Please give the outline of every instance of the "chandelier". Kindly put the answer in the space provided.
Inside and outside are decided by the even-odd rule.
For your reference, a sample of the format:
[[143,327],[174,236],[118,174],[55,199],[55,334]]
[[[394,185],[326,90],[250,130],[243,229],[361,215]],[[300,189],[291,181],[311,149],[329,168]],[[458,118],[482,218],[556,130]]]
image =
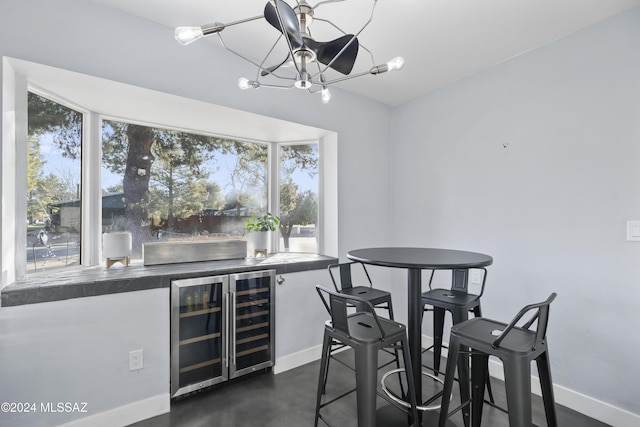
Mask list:
[[[347,0],[324,0],[312,7],[304,0],[296,0],[294,8],[283,0],[268,0],[261,15],[224,24],[218,22],[197,27],[178,27],[175,31],[175,39],[184,46],[207,36],[216,34],[224,48],[257,67],[257,72],[253,79],[241,78],[237,81],[240,89],[257,89],[263,87],[286,89],[295,88],[303,89],[313,93],[320,92],[324,103],[328,103],[331,98],[329,86],[343,81],[367,75],[375,75],[404,68],[404,59],[400,56],[385,63],[376,66],[372,53],[358,41],[358,37],[372,21],[377,1],[373,0],[369,18],[359,30],[353,34],[348,34],[331,21],[315,15],[316,9],[324,4],[341,2]],[[276,39],[262,59],[258,61],[250,59],[247,55],[227,45],[222,35],[223,30],[228,27],[262,19],[279,32]],[[317,41],[313,38],[311,26],[315,22],[320,22],[331,27],[342,35],[330,41]],[[358,54],[361,49],[368,53],[371,61],[371,67],[359,72],[353,72]],[[286,57],[282,60],[283,45],[286,50]],[[276,57],[279,46],[281,57]]]

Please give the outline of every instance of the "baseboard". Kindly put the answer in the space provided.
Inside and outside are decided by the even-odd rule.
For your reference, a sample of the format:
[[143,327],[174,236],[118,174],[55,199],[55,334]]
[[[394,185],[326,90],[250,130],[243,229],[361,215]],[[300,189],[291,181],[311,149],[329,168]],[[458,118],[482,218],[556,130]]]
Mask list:
[[62,425],[64,427],[101,427],[124,426],[166,413],[170,412],[170,394],[166,393],[126,405],[85,417]]
[[273,368],[273,373],[278,374],[315,361],[320,359],[322,351],[322,346],[320,345],[275,359],[277,360]]
[[[554,384],[554,395],[556,403],[581,413],[597,420],[615,427],[634,427],[640,425],[640,415],[618,408],[607,403],[559,385]],[[504,371],[502,365],[499,360],[491,358],[489,364],[489,368],[490,376],[503,381],[504,379]],[[540,383],[538,377],[532,375],[532,393],[541,396]],[[423,348],[427,348],[434,343],[431,337],[423,335],[422,340]],[[443,348],[442,353],[445,358],[447,355],[447,349]]]

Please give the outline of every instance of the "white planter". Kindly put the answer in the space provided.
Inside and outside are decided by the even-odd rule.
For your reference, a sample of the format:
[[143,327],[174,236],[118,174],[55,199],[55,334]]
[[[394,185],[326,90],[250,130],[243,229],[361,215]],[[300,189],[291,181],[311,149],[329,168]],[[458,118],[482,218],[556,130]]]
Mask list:
[[269,231],[261,232],[255,232],[251,231],[249,235],[250,242],[253,250],[256,251],[268,251],[269,241]]
[[103,257],[110,259],[122,258],[130,256],[132,251],[132,237],[130,232],[115,232],[113,233],[103,233]]

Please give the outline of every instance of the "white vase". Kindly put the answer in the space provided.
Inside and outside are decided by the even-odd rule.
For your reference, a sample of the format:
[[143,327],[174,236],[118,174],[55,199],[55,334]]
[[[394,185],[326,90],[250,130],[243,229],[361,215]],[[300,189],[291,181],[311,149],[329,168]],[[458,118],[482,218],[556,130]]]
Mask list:
[[132,236],[130,232],[115,232],[111,233],[103,233],[103,257],[111,259],[122,258],[130,256],[132,251]]
[[254,251],[268,251],[269,235],[268,230],[263,232],[251,232],[249,236],[250,236],[250,241],[252,245]]

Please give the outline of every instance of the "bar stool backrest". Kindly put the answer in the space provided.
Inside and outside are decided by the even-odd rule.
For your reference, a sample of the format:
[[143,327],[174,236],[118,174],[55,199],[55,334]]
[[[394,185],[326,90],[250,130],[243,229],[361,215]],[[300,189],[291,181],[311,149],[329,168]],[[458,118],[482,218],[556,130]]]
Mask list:
[[[328,269],[336,291],[344,290],[352,288],[354,286],[353,273],[352,269],[357,265],[361,266],[368,282],[367,284],[370,288],[372,286],[372,282],[364,264],[357,262],[346,262],[348,263],[335,264],[329,265]],[[339,281],[335,280],[338,275]]]
[[[453,269],[451,272],[451,285],[450,290],[453,292],[457,292],[466,294],[469,293],[469,286],[470,282],[469,275],[471,269]],[[480,292],[477,294],[479,298],[483,295],[487,277],[487,272],[486,268],[476,268],[475,270],[482,270],[482,281],[480,287]],[[436,270],[432,270],[429,281],[429,290],[433,289],[433,281]],[[476,288],[472,289],[475,291]]]
[[522,308],[519,313],[515,316],[507,326],[492,344],[492,348],[498,348],[503,340],[506,336],[528,312],[535,310],[534,315],[526,322],[520,328],[529,330],[533,324],[537,320],[535,340],[532,350],[545,343],[549,316],[549,309],[551,302],[555,299],[557,295],[556,293],[552,293],[545,301],[538,303],[528,305]]
[[336,330],[345,334],[351,336],[349,324],[348,320],[350,316],[347,313],[347,307],[357,306],[360,311],[356,314],[364,312],[368,313],[374,321],[374,325],[367,323],[365,327],[376,327],[378,331],[381,340],[384,340],[386,335],[372,304],[365,299],[359,297],[346,295],[342,293],[332,291],[319,285],[316,285],[317,292],[331,317],[332,327]]

